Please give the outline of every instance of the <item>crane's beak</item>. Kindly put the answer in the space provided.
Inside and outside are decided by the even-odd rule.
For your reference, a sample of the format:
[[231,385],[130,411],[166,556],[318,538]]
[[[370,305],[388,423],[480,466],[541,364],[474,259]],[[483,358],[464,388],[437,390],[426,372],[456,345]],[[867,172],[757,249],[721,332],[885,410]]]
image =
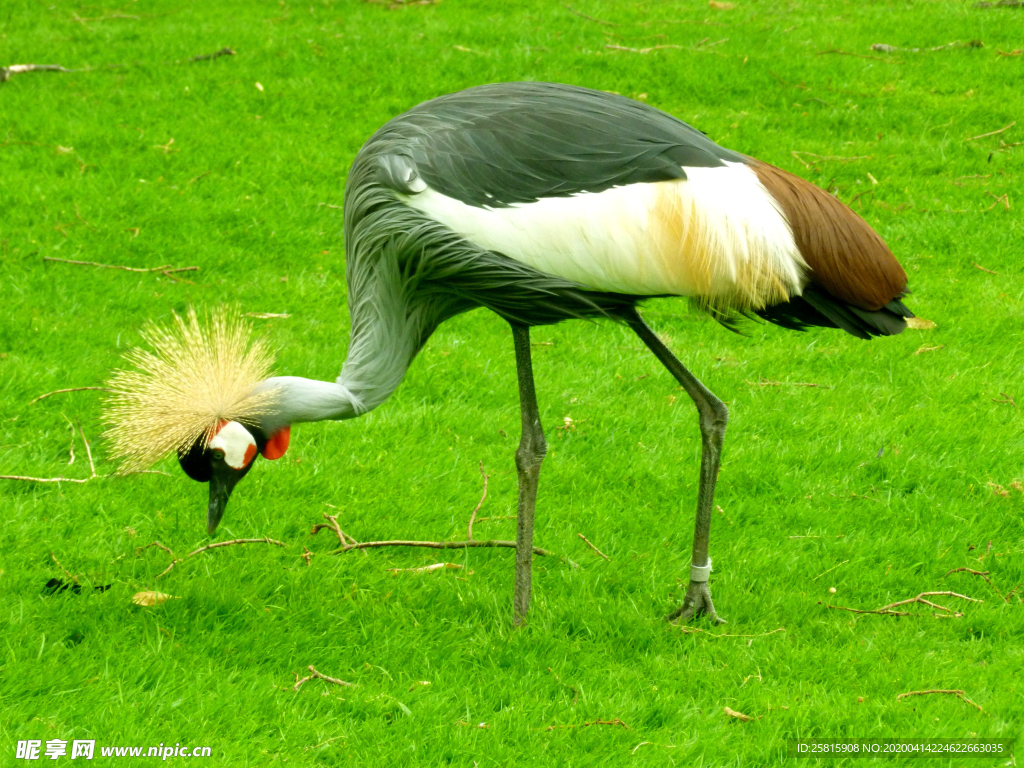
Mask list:
[[209,499],[207,525],[208,534],[213,536],[222,517],[227,503],[233,489],[237,483],[246,472],[233,469],[222,464],[221,466],[215,467],[209,482]]

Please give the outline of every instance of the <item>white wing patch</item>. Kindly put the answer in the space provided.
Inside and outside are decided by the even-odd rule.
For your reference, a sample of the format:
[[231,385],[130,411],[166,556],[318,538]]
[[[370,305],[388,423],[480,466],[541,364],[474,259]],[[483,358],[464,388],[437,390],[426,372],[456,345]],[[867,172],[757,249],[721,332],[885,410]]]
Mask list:
[[749,167],[737,162],[714,168],[685,168],[686,180],[618,186],[598,193],[586,193],[497,208],[471,206],[428,187],[417,195],[399,195],[401,200],[485,249],[498,252],[546,273],[559,276],[595,290],[643,295],[670,294],[695,297],[719,307],[758,308],[800,293],[805,281],[806,264],[799,253],[789,225],[780,209]]

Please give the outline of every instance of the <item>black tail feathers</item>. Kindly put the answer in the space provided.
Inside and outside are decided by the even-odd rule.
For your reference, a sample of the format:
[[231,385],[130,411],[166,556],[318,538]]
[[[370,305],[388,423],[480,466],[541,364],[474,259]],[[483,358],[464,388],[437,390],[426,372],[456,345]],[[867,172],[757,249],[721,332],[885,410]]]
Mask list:
[[887,336],[899,334],[907,327],[905,319],[914,317],[913,313],[901,302],[901,296],[891,301],[879,310],[869,311],[858,308],[833,296],[821,288],[811,284],[806,287],[801,296],[794,296],[787,302],[762,309],[754,313],[769,322],[794,330],[802,330],[811,326],[839,328],[856,337],[867,340],[874,336]]

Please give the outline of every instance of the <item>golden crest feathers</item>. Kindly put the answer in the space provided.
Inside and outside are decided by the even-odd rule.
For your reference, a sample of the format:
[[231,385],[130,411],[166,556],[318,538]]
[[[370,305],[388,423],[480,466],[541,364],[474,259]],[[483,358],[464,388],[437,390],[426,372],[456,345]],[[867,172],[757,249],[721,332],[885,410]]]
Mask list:
[[270,373],[274,357],[265,340],[252,338],[251,326],[225,308],[216,309],[202,325],[194,309],[189,309],[185,319],[175,313],[170,326],[148,325],[142,331],[143,340],[152,349],[134,348],[123,357],[135,370],[117,370],[106,386],[113,393],[107,400],[103,418],[109,427],[105,433],[111,457],[121,461],[120,475],[143,470],[173,451],[182,456],[197,440],[208,441],[220,420],[256,424],[261,416],[274,412],[278,390],[253,391]]

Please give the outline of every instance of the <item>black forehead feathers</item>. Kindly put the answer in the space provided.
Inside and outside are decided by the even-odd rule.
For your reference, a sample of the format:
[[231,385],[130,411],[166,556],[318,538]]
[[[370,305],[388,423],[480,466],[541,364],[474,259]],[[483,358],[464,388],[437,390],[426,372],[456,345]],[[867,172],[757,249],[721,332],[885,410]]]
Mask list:
[[191,479],[201,482],[209,482],[212,472],[209,456],[202,446],[201,438],[193,444],[187,453],[178,456],[181,467]]

